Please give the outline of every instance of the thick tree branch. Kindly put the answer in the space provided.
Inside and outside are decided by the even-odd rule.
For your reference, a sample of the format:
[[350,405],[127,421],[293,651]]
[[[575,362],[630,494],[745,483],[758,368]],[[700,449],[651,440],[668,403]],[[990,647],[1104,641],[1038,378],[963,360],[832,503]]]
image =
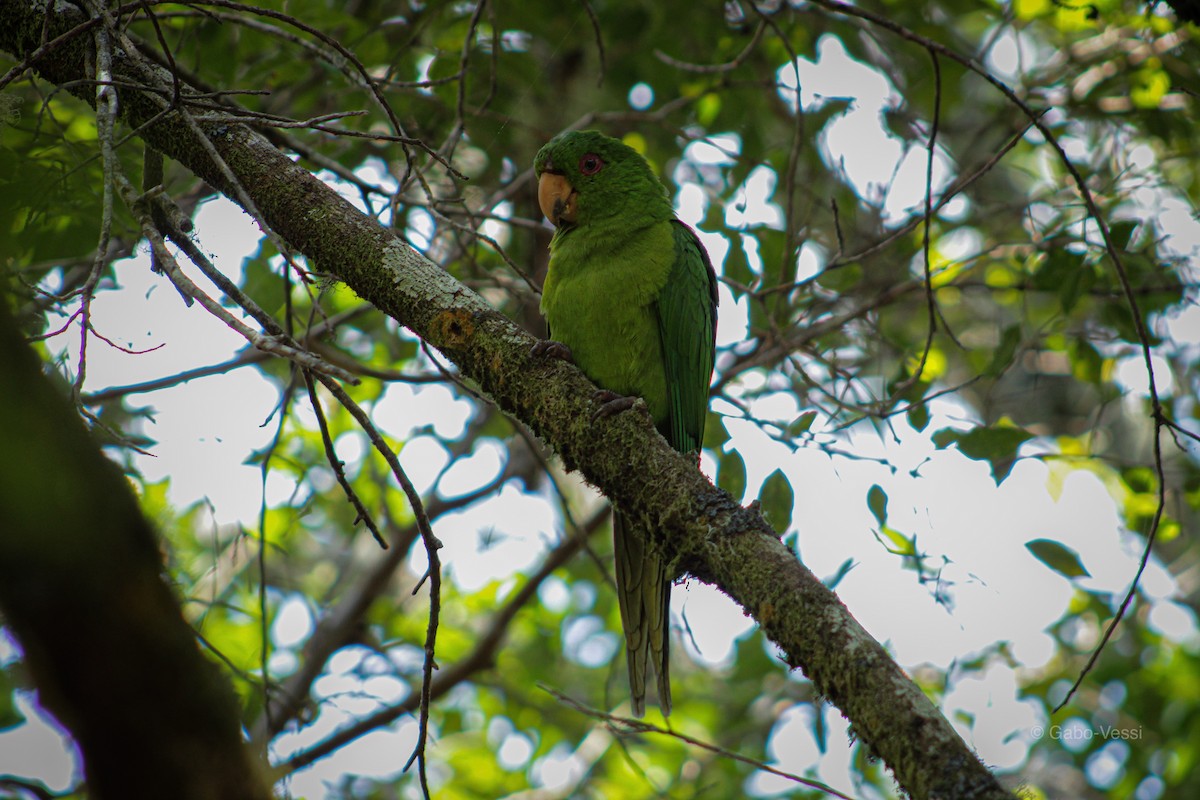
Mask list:
[[174,594],[163,579],[164,568],[156,539],[118,467],[103,456],[64,395],[40,371],[40,364],[20,336],[5,301],[0,303],[0,411],[7,428],[0,445],[0,607],[22,646],[25,661],[38,686],[41,703],[70,728],[82,751],[90,797],[266,800],[271,796],[264,768],[242,743],[235,697],[227,680],[200,652]]
[[[844,711],[856,733],[890,767],[898,782],[915,798],[1010,798],[928,699],[825,586],[785,547],[757,510],[746,510],[704,478],[691,459],[670,449],[644,414],[631,413],[593,424],[592,385],[573,366],[529,355],[534,339],[486,304],[481,298],[370,217],[363,214],[248,127],[169,109],[161,94],[129,88],[146,82],[146,66],[128,56],[113,59],[122,119],[157,150],[178,161],[232,199],[247,198],[280,238],[440,351],[507,412],[525,422],[560,454],[564,461],[662,538],[652,544],[675,557],[678,568],[721,588],[753,616],[782,651],[790,667],[802,667],[818,691]],[[39,47],[45,17],[23,0],[0,0],[0,47],[23,59]],[[77,45],[53,49],[32,65],[46,78],[64,86],[87,78],[81,39]],[[62,5],[48,23],[50,39],[85,21],[70,7]],[[78,91],[83,100],[94,103],[94,92]]]

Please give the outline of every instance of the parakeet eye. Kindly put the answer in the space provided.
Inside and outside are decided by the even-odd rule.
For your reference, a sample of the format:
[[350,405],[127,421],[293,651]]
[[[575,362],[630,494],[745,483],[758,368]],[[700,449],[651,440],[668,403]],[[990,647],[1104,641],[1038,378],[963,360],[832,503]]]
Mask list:
[[587,176],[593,175],[599,172],[603,167],[605,163],[599,156],[593,153],[588,153],[581,158],[579,164],[579,170],[582,175]]

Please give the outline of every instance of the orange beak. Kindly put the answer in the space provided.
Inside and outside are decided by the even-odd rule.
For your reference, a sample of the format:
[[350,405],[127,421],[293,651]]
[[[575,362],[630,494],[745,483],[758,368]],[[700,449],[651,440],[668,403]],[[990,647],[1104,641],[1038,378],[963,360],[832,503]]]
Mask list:
[[577,193],[566,178],[563,175],[545,171],[539,178],[538,189],[538,198],[540,207],[543,213],[555,226],[560,227],[574,222],[576,217],[576,207]]

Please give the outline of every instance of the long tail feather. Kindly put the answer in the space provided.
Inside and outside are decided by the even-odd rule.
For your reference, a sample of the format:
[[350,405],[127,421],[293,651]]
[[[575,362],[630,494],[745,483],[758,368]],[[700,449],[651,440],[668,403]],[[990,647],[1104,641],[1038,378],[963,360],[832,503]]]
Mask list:
[[672,709],[669,676],[669,601],[671,586],[662,560],[648,552],[643,533],[633,528],[625,515],[614,511],[614,543],[617,590],[626,643],[628,668],[634,714],[640,718],[644,713],[648,668],[652,664],[657,677],[659,704],[665,716]]

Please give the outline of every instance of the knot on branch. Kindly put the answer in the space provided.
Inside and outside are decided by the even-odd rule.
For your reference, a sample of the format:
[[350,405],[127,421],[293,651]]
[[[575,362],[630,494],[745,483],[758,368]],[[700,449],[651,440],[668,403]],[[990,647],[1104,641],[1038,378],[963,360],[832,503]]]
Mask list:
[[431,342],[441,350],[458,350],[467,347],[477,328],[470,312],[462,309],[449,309],[437,315],[432,321],[430,326]]

